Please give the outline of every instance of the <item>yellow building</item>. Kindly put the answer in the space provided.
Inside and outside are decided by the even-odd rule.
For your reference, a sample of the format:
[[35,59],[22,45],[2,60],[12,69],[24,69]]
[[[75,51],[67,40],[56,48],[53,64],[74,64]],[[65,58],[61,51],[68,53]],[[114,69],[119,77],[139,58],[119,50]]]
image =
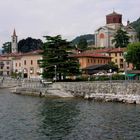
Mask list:
[[12,62],[10,58],[8,57],[4,57],[0,56],[0,75],[3,76],[7,76],[11,75],[12,71]]
[[21,73],[22,77],[25,78],[39,78],[42,76],[40,75],[42,72],[42,70],[39,66],[39,62],[38,64],[39,60],[43,59],[42,58],[42,55],[40,54],[40,50],[36,50],[38,51],[28,52],[30,53],[24,53],[18,54],[14,56],[12,62],[13,60],[13,72],[17,73]]
[[100,49],[88,51],[93,53],[102,54],[108,56],[112,57],[111,58],[111,62],[114,62],[118,67],[120,71],[124,71],[126,69],[124,68],[131,69],[132,69],[133,65],[132,67],[132,64],[127,64],[127,66],[125,66],[124,53],[125,51],[126,53],[126,48],[107,48],[103,49]]
[[22,76],[22,78],[41,78],[42,69],[39,66],[39,65],[38,61],[42,59],[42,55],[40,54],[41,50],[37,50],[35,51],[34,51],[26,53],[13,53],[5,54],[0,56],[0,65],[1,63],[0,71],[1,75],[7,75],[11,76],[12,73],[18,74]]
[[83,53],[75,55],[76,58],[78,58],[80,64],[80,68],[82,69],[87,67],[90,66],[94,65],[107,64],[110,62],[111,62],[111,58],[112,57],[101,54],[89,53],[88,53]]
[[111,49],[108,53],[109,53],[109,57],[110,55],[112,59],[110,60],[113,62],[118,66],[119,70],[124,71],[124,53],[125,49],[123,48],[113,48],[115,49]]

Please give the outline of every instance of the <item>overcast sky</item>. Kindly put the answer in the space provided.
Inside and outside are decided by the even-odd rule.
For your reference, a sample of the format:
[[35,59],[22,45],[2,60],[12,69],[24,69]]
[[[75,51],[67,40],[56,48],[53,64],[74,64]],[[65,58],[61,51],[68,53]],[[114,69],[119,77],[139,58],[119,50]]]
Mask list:
[[0,0],[0,45],[7,41],[11,41],[11,36],[15,27],[19,40],[25,38],[30,37],[43,39],[43,35],[54,35],[61,34],[63,38],[70,40],[79,35],[84,34],[94,34],[94,31],[99,27],[105,25],[105,16],[113,11],[113,8],[117,13],[121,13],[123,16],[123,23],[125,24],[127,20],[133,21],[140,17],[140,0]]

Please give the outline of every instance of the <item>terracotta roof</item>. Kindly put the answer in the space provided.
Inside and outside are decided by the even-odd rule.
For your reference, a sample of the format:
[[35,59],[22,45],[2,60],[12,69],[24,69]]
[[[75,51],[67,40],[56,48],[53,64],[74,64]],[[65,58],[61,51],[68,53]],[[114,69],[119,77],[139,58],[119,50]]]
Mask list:
[[0,61],[10,61],[10,59],[9,58],[0,56]]
[[98,49],[85,51],[85,53],[103,53],[116,52],[123,52],[127,49],[125,48],[106,48],[104,49]]
[[12,53],[6,54],[2,54],[1,57],[16,57],[30,55],[35,55],[40,53],[44,51],[42,50],[35,50],[35,51],[24,53]]
[[123,52],[127,49],[125,48],[115,48],[109,51],[110,53],[119,52]]
[[75,57],[90,57],[103,58],[112,58],[110,56],[102,55],[104,54],[91,53],[79,53],[81,54],[73,55]]
[[114,11],[112,13],[107,15],[108,16],[120,15],[122,14],[119,14]]

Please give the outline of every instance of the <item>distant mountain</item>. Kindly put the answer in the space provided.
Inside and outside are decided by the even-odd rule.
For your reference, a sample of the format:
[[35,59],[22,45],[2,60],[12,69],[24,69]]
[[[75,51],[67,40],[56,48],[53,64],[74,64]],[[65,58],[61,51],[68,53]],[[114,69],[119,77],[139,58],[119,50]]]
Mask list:
[[72,40],[72,44],[77,45],[75,44],[79,44],[77,43],[82,39],[86,39],[89,46],[90,45],[94,45],[95,43],[95,39],[94,34],[85,34],[87,35],[83,35],[79,36]]
[[139,40],[140,42],[140,16],[137,20],[131,23],[131,26],[137,31]]

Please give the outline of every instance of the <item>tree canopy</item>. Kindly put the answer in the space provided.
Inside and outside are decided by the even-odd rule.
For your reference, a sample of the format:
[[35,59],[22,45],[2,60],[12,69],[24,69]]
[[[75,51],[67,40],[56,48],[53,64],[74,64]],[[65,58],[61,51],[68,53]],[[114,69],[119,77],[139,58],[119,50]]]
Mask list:
[[7,53],[11,53],[11,42],[5,42],[2,47],[2,52],[3,54]]
[[117,31],[115,35],[113,40],[112,41],[114,44],[115,42],[115,47],[118,48],[118,47],[122,48],[127,47],[127,46],[129,43],[129,35],[128,37],[127,32],[121,29],[117,30]]
[[77,46],[77,48],[82,50],[86,50],[88,46],[87,40],[85,38],[81,38],[78,43]]
[[42,49],[43,43],[40,39],[34,39],[30,37],[28,37],[28,38],[20,40],[18,43],[18,51],[24,53],[37,50],[40,49]]
[[43,47],[43,51],[42,56],[43,54],[43,58],[44,59],[40,60],[40,67],[44,68],[43,69],[43,77],[46,78],[51,78],[51,79],[55,77],[55,73],[57,76],[57,80],[62,80],[62,76],[64,80],[66,76],[71,76],[79,74],[79,64],[77,59],[73,57],[70,57],[72,47],[70,46],[70,42],[65,41],[67,40],[62,39],[60,35],[58,35],[53,37],[49,36],[45,36],[46,41],[44,42]]
[[137,43],[129,44],[127,50],[126,57],[126,61],[132,63],[133,64],[135,69],[139,69],[140,71],[140,42]]

